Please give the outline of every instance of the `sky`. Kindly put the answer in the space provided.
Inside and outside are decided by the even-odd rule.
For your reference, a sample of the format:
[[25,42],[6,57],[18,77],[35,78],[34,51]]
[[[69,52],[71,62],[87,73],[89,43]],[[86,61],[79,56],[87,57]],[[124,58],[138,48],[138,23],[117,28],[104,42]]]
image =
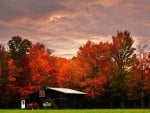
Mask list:
[[23,38],[28,39],[34,43],[39,42],[44,44],[48,48],[54,50],[53,55],[59,56],[67,58],[71,58],[76,55],[77,51],[78,51],[79,47],[85,44],[88,39],[96,43],[103,41],[111,41],[111,37],[117,33],[117,31],[121,31],[128,30],[131,34],[135,41],[143,40],[150,41],[150,0],[0,0],[0,44],[6,45],[8,41],[13,36],[20,36]]

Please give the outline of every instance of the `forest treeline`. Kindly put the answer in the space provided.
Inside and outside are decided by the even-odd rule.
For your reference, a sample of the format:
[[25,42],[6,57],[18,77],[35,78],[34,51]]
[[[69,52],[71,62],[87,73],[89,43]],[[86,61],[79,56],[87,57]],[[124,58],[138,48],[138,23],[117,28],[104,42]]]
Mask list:
[[145,48],[146,46],[133,47],[134,42],[129,32],[127,31],[119,31],[116,35],[112,36],[112,42],[103,42],[95,43],[91,41],[87,41],[86,44],[82,45],[77,52],[77,55],[71,59],[67,59],[55,56],[52,55],[52,51],[50,49],[46,49],[44,45],[40,43],[32,44],[32,42],[27,39],[24,39],[19,36],[14,36],[7,42],[9,49],[6,50],[4,46],[0,45],[0,108],[11,107],[12,103],[16,100],[20,98],[27,98],[29,94],[33,93],[48,86],[49,87],[63,87],[70,88],[82,91],[87,93],[87,106],[91,108],[94,107],[110,108],[123,107],[133,107],[131,108],[140,107],[150,107],[150,55]]

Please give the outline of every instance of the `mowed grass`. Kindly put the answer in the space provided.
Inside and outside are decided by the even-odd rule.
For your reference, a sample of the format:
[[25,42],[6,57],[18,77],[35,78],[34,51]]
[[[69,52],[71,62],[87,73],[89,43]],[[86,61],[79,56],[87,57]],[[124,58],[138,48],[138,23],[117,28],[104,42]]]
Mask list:
[[150,113],[150,109],[86,109],[76,110],[68,109],[66,110],[0,110],[0,113]]

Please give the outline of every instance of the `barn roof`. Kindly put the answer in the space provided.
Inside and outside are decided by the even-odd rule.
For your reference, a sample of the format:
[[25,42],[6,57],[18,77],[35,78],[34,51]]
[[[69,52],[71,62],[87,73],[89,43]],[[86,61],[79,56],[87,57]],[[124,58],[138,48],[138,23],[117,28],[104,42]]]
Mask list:
[[79,91],[67,88],[59,88],[47,87],[46,89],[54,90],[55,91],[67,94],[84,94],[85,96],[86,93]]

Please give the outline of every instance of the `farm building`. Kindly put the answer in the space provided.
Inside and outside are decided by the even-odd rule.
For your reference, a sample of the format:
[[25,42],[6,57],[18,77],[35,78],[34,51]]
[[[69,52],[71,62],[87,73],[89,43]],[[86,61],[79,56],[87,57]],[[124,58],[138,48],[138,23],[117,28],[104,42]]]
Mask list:
[[33,102],[39,103],[38,104],[40,108],[53,108],[55,108],[53,109],[62,108],[82,108],[84,104],[83,104],[85,100],[85,97],[86,93],[71,89],[65,88],[57,88],[47,87],[46,89],[42,90],[39,91],[33,94],[29,95],[29,97],[26,101],[26,104]]

